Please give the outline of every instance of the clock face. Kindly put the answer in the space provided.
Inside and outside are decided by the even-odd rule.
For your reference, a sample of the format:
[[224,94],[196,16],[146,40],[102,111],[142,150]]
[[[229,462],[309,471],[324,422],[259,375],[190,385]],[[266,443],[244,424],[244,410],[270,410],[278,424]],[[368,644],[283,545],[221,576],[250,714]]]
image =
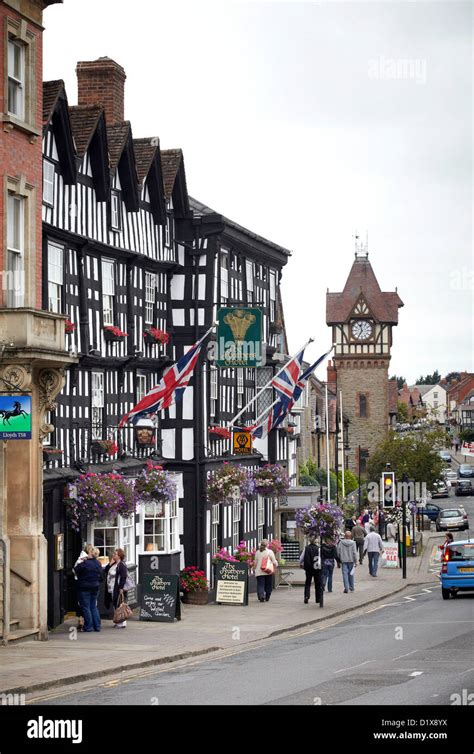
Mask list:
[[369,339],[372,335],[373,330],[372,325],[369,321],[365,320],[361,320],[353,323],[351,330],[354,338],[358,340],[365,340]]

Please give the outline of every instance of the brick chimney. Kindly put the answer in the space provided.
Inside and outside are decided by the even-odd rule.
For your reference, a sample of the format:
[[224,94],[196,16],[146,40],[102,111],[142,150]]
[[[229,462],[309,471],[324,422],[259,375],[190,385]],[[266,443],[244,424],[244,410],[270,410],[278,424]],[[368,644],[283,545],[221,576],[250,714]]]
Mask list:
[[332,360],[329,359],[327,369],[327,379],[328,389],[334,391],[336,390],[337,380],[337,375],[336,368],[333,364]]
[[102,57],[95,61],[78,62],[76,69],[78,81],[78,105],[100,105],[104,107],[108,126],[124,121],[124,92],[126,76],[124,69],[113,60],[107,57]]

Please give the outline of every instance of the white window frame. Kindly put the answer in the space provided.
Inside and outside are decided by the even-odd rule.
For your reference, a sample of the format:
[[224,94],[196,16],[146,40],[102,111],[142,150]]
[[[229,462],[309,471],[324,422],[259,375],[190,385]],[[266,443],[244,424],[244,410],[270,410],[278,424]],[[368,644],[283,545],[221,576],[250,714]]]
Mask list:
[[[114,260],[108,259],[101,259],[102,281],[103,318],[104,326],[114,326],[114,310],[115,288],[115,264]],[[111,270],[111,276],[109,273]]]
[[171,225],[172,221],[171,212],[167,211],[166,216],[164,227],[164,244],[167,249],[170,249],[172,244],[172,232]]
[[[98,522],[94,522],[90,525],[88,533],[88,539],[96,547],[100,550],[101,556],[106,556],[111,554],[115,549],[120,548],[124,550],[125,554],[125,562],[131,564],[135,564],[135,516],[133,515],[127,519],[120,516],[113,519]],[[99,544],[96,540],[95,535],[97,531],[115,531],[114,545]]]
[[265,499],[262,495],[258,495],[257,502],[257,536],[259,543],[263,538],[263,530],[265,522]]
[[220,519],[220,504],[216,503],[211,506],[211,557],[213,557],[216,552],[219,545],[218,538]]
[[144,398],[147,392],[147,375],[144,373],[137,373],[136,378],[136,396],[137,404]]
[[209,377],[210,389],[210,416],[214,418],[216,416],[218,393],[218,368],[211,364],[210,367]]
[[232,544],[234,551],[239,544],[240,525],[241,517],[241,502],[240,498],[232,503]]
[[220,267],[220,298],[222,303],[227,303],[229,296],[229,264],[228,253],[224,252],[221,252]]
[[117,189],[112,189],[111,193],[110,210],[110,226],[112,230],[120,232],[122,229],[122,217],[121,198],[120,193]]
[[244,368],[236,368],[237,378],[237,388],[236,392],[237,408],[240,409],[243,407],[244,383]]
[[[25,121],[26,105],[26,55],[27,49],[25,44],[9,35],[8,40],[8,75],[7,106],[9,114],[21,121]],[[18,73],[14,69],[14,50],[18,50],[20,59],[20,69]],[[16,108],[12,107],[13,102],[10,93],[11,88],[15,92]]]
[[[48,311],[55,313],[62,313],[62,297],[64,281],[64,246],[50,241],[49,240],[47,245],[48,283]],[[52,258],[55,255],[60,260],[60,264],[53,263]]]
[[156,273],[145,271],[145,324],[150,325],[154,325],[155,319],[156,301],[157,279]]
[[102,439],[105,400],[104,385],[104,372],[91,371],[91,402],[92,440]]
[[11,308],[16,308],[23,305],[24,295],[21,291],[23,287],[21,277],[24,272],[25,244],[25,228],[26,206],[26,198],[7,191],[7,198],[7,278],[6,282],[7,290],[7,306]]
[[43,159],[43,203],[50,207],[54,206],[55,168],[54,163],[47,159]]
[[[141,503],[140,508],[141,532],[140,536],[142,551],[147,553],[160,554],[168,554],[180,551],[179,532],[179,519],[178,492],[173,502],[156,504],[152,503]],[[150,521],[155,522],[152,533],[146,531],[147,527],[145,523]],[[163,548],[147,549],[147,544],[159,544],[163,544]],[[160,522],[162,525],[156,529],[156,522]],[[152,541],[148,541],[151,537]]]

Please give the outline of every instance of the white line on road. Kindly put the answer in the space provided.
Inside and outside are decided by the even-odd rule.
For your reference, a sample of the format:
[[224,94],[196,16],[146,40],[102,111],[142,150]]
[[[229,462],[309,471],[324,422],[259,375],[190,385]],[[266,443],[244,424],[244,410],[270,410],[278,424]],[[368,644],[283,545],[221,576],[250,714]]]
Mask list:
[[375,661],[369,660],[367,661],[366,661],[357,665],[341,669],[337,671],[334,671],[334,674],[339,674],[337,673],[343,672],[357,668]]
[[407,653],[393,659],[392,662],[394,662],[403,658],[411,655],[419,651],[420,650],[414,650],[412,651]]
[[416,671],[409,674],[411,675],[409,676],[414,677],[419,676],[423,674],[423,671]]

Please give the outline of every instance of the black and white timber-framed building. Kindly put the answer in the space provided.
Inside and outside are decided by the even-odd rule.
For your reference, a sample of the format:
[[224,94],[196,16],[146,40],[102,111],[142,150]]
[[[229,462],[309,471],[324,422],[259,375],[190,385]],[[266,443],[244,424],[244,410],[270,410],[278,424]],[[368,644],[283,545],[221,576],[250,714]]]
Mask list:
[[[229,442],[208,434],[209,425],[225,425],[274,374],[287,350],[279,284],[289,252],[231,221],[188,196],[182,150],[161,150],[158,138],[135,139],[123,113],[124,71],[115,62],[105,58],[79,65],[79,106],[70,107],[62,80],[44,83],[43,142],[43,308],[66,315],[71,323],[68,346],[79,361],[65,372],[65,385],[50,421],[55,428],[45,449],[44,494],[44,530],[48,543],[48,623],[55,627],[76,604],[71,570],[83,542],[93,542],[105,556],[117,546],[125,548],[128,563],[137,563],[140,553],[156,553],[164,573],[192,564],[203,567],[212,580],[211,557],[219,546],[234,547],[243,539],[254,547],[262,536],[273,534],[273,506],[270,500],[258,499],[244,505],[208,506],[205,495],[206,477],[224,459],[229,460]],[[262,307],[267,351],[265,368],[217,370],[204,352],[182,402],[162,413],[152,446],[138,447],[134,427],[117,428],[120,420],[160,379],[164,368],[182,355],[215,321],[217,306],[242,304]],[[166,507],[165,517],[156,518],[142,505],[134,518],[90,525],[79,536],[70,529],[65,513],[65,489],[81,472],[117,470],[128,476],[135,477],[150,457],[177,475],[178,500]],[[257,452],[238,461],[254,467],[264,460],[282,461],[294,477],[295,439],[283,431],[256,445]],[[252,422],[273,399],[272,390],[266,391],[243,417],[243,422]],[[55,550],[57,534],[65,535],[64,569],[55,570]],[[98,441],[114,440],[118,451],[103,456]],[[153,328],[169,335],[168,343],[155,342],[148,332]]]

